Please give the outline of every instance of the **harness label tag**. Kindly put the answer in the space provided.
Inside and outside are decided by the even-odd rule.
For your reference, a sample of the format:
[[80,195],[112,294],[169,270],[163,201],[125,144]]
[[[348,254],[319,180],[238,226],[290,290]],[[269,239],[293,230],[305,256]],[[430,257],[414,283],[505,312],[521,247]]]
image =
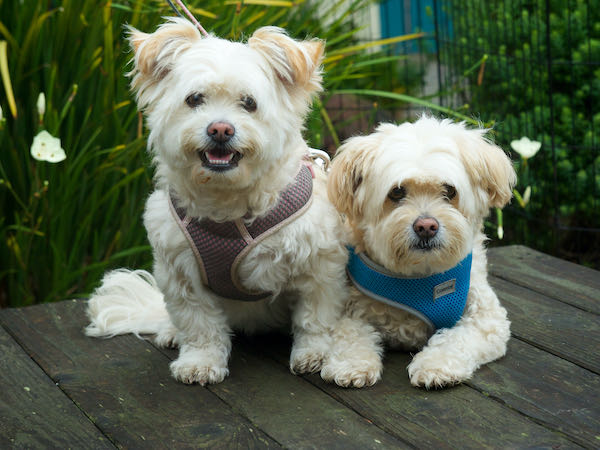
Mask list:
[[434,301],[443,296],[454,293],[456,289],[456,279],[452,279],[435,286],[433,292],[433,299]]

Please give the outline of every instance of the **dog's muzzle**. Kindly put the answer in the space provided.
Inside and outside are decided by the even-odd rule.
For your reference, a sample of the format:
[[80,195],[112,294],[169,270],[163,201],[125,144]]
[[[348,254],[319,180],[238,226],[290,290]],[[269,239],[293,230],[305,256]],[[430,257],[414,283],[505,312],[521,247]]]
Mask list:
[[412,246],[413,249],[425,251],[430,251],[440,247],[441,246],[438,238],[437,238],[440,227],[438,220],[432,217],[419,216],[414,222],[412,228],[416,238],[415,242]]
[[206,130],[206,134],[210,138],[211,146],[208,148],[199,150],[199,155],[204,166],[213,171],[222,172],[235,168],[242,157],[241,153],[234,150],[231,141],[235,136],[236,132],[235,127],[230,123],[226,121],[216,121],[209,124]]

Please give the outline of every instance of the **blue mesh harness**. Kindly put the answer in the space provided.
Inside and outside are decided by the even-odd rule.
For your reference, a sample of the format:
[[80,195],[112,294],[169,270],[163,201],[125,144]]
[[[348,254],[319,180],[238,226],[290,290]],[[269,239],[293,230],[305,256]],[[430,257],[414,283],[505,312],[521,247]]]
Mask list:
[[432,332],[438,329],[452,327],[462,316],[465,307],[470,284],[470,274],[472,259],[472,252],[455,267],[445,272],[422,278],[412,278],[393,273],[380,266],[371,260],[363,253],[356,254],[353,248],[349,247],[350,255],[347,272],[355,287],[364,294],[371,298],[410,312],[428,324]]

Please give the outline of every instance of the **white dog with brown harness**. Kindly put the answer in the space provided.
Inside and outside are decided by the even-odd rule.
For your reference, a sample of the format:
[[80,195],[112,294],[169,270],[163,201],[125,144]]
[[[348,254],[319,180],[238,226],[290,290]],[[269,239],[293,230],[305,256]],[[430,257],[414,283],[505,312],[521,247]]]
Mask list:
[[[233,330],[248,333],[289,327],[289,323],[294,337],[289,366],[296,373],[320,371],[327,362],[333,334],[348,296],[345,273],[346,255],[339,216],[327,197],[325,172],[306,159],[310,151],[301,134],[305,117],[315,93],[321,89],[322,42],[317,40],[295,41],[280,29],[267,26],[256,31],[245,44],[202,35],[186,20],[173,19],[150,35],[130,28],[130,41],[135,54],[131,84],[150,130],[149,147],[156,170],[156,189],[147,200],[144,222],[154,254],[153,276],[144,272],[122,270],[108,273],[90,300],[88,312],[91,322],[86,331],[89,336],[110,336],[126,332],[155,334],[157,344],[179,346],[179,357],[170,364],[173,377],[186,383],[217,383],[227,375]],[[327,369],[344,378],[345,365],[335,369],[329,364]]]

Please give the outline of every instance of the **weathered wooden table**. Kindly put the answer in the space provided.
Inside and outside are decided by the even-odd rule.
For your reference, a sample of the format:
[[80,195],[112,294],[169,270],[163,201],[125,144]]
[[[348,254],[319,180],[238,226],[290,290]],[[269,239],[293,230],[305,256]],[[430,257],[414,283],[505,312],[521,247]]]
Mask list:
[[291,375],[287,366],[290,338],[279,335],[235,339],[229,376],[223,383],[206,387],[182,385],[169,376],[168,363],[177,353],[155,349],[152,344],[129,335],[103,340],[84,337],[84,301],[71,301],[0,311],[0,448],[166,448],[193,447],[239,448],[272,447],[303,448],[496,448],[551,447],[555,448],[600,447],[600,273],[518,246],[512,246],[489,250],[491,281],[509,312],[513,334],[506,357],[479,370],[470,382],[450,389],[429,391],[410,387],[406,370],[411,355],[392,352],[386,354],[384,380],[372,388],[346,390],[323,382],[318,375],[302,377]]

